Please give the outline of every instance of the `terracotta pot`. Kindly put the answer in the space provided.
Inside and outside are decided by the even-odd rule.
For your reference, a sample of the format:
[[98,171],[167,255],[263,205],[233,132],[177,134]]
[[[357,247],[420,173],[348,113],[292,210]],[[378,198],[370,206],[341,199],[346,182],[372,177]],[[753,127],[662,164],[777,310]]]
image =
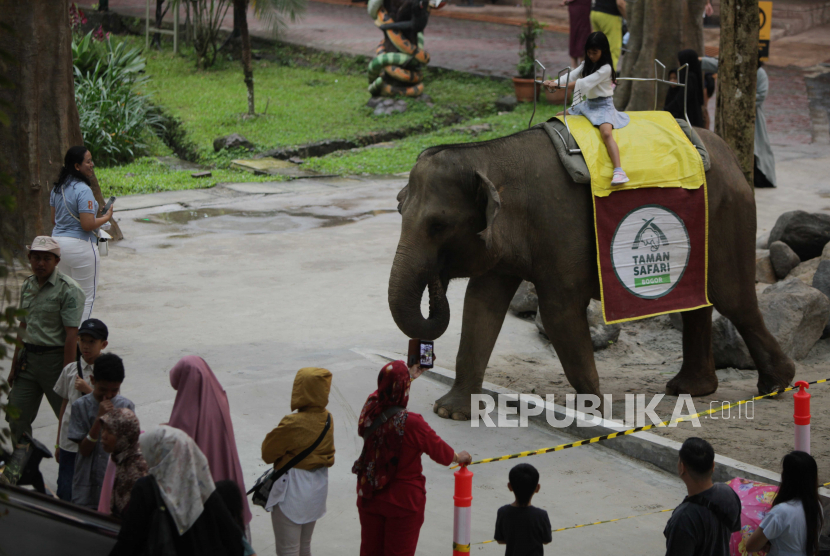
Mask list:
[[[533,102],[535,79],[531,78],[527,78],[513,77],[512,79],[514,84],[515,94],[518,102]],[[540,84],[536,89],[536,96],[538,100],[542,88]]]
[[[565,89],[559,89],[554,92],[551,92],[545,89],[545,96],[547,103],[554,105],[562,105],[566,104],[565,93]],[[568,101],[572,100],[573,95],[573,91],[570,91],[568,95]]]

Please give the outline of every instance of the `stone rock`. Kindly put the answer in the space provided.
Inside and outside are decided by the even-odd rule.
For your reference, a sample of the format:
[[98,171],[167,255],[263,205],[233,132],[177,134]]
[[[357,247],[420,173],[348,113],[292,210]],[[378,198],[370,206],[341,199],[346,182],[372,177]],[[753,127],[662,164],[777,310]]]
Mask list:
[[830,259],[830,243],[826,244],[822,251],[822,253],[820,257],[821,260],[826,260]]
[[501,97],[495,101],[495,107],[498,112],[512,112],[518,105],[518,101],[514,95],[507,95],[502,97]]
[[804,261],[820,256],[823,249],[830,239],[830,215],[815,213],[809,213],[798,210],[784,213],[779,217],[770,234],[770,246],[773,242],[781,241],[787,244]]
[[489,123],[484,123],[482,124],[476,124],[468,126],[453,129],[454,132],[459,133],[468,133],[473,136],[477,136],[478,134],[491,131],[493,129]]
[[670,321],[673,327],[677,330],[683,332],[683,326],[682,313],[678,312],[674,312],[669,314]]
[[[759,307],[767,328],[776,339],[785,354],[796,360],[803,359],[821,336],[830,318],[830,300],[818,290],[807,285],[797,278],[790,278],[768,287],[759,298]],[[713,319],[713,351],[716,368],[734,367],[740,369],[755,369],[756,367],[743,340],[732,323],[720,314]]]
[[768,249],[756,249],[756,268],[755,279],[756,283],[775,283],[777,280],[770,258],[770,253]]
[[[593,350],[598,351],[607,348],[618,340],[622,326],[618,324],[605,325],[602,315],[601,303],[596,300],[592,300],[587,310],[587,315],[592,342]],[[547,338],[548,337],[541,320],[541,312],[537,312],[535,323],[540,333]]]
[[214,139],[213,146],[216,153],[224,149],[243,148],[253,151],[254,145],[243,136],[237,133],[232,134]]
[[375,96],[373,97],[372,97],[367,101],[366,106],[373,109],[377,107],[379,103],[383,101],[383,97]]
[[763,249],[765,250],[769,248],[769,238],[770,234],[769,233],[759,236],[756,240],[756,249]]
[[538,300],[535,285],[524,280],[519,287],[510,304],[509,308],[513,313],[518,315],[523,313],[538,312]]
[[809,286],[812,286],[813,278],[816,271],[821,261],[820,257],[816,257],[816,258],[803,262],[798,265],[788,273],[786,279],[793,278],[797,278]]
[[406,111],[408,106],[405,100],[400,99],[396,100],[390,98],[386,98],[377,103],[374,112],[374,116],[386,115],[390,115],[394,113],[402,113]]
[[830,260],[825,259],[821,259],[813,276],[812,287],[820,291],[830,298]]
[[786,277],[792,269],[794,269],[801,261],[798,255],[785,243],[781,241],[775,241],[770,244],[770,260],[777,278],[782,279]]
[[[830,299],[830,260],[826,259],[822,257],[816,271],[813,277],[812,287],[822,292],[826,296]],[[828,324],[823,331],[822,338],[830,336],[830,324]]]

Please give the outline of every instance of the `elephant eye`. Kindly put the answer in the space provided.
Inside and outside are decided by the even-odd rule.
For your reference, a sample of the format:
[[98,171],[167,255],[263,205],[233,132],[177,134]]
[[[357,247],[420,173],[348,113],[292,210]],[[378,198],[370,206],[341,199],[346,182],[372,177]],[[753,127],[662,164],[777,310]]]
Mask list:
[[439,222],[435,222],[430,225],[429,231],[431,235],[437,235],[445,231],[447,228],[446,224]]

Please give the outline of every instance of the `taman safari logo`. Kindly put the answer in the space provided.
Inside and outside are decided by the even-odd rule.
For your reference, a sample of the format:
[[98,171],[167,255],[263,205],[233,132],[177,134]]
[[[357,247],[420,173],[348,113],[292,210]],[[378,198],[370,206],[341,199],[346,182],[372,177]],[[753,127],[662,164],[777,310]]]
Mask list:
[[689,260],[690,247],[689,236],[684,223],[673,211],[658,205],[646,205],[631,211],[619,223],[611,240],[611,260],[616,275],[626,290],[639,297],[648,299],[658,298],[668,293],[681,279]]
[[657,251],[661,245],[668,245],[668,239],[659,227],[653,222],[654,218],[645,221],[645,223],[640,229],[632,245],[632,249],[636,250],[642,245],[651,249],[651,251]]

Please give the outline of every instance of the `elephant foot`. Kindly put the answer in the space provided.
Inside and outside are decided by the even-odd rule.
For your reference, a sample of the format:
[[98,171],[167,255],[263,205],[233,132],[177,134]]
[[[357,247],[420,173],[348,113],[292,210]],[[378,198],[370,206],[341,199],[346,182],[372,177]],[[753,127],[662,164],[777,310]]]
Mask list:
[[470,420],[471,416],[471,392],[456,391],[453,387],[449,392],[440,398],[435,402],[433,410],[439,417],[462,421]]
[[718,387],[718,380],[717,376],[713,370],[709,371],[688,371],[682,368],[680,372],[666,384],[666,395],[677,396],[683,394],[687,394],[693,396],[702,396],[710,394],[716,391]]
[[789,386],[795,375],[795,365],[791,360],[787,359],[783,364],[779,365],[777,371],[762,373],[759,370],[759,376],[757,384],[759,394],[767,394],[774,391],[781,390]]

